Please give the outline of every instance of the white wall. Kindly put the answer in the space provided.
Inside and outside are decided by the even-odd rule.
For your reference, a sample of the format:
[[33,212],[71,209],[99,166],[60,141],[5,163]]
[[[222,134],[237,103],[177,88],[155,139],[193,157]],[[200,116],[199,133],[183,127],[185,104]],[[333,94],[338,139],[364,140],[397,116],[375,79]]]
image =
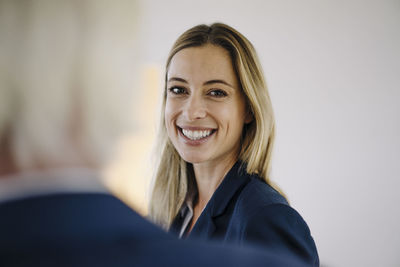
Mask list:
[[322,265],[327,266],[400,266],[400,208],[399,178],[400,168],[400,100],[400,1],[353,1],[272,0],[246,1],[229,0],[171,1],[142,0],[141,27],[142,60],[146,66],[150,65],[162,68],[169,50],[177,36],[190,27],[200,23],[209,23],[220,21],[231,25],[247,36],[257,49],[263,65],[276,114],[277,126],[277,142],[274,155],[273,178],[286,191],[292,204],[303,216],[309,225],[318,247]]

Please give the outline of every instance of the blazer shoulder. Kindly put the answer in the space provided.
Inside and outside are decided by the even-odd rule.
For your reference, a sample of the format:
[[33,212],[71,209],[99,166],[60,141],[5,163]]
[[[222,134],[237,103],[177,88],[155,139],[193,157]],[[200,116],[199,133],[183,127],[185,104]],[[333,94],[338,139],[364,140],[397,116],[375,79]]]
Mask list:
[[289,206],[287,200],[277,191],[260,178],[254,175],[249,176],[250,180],[242,190],[237,200],[236,207],[243,211],[250,212],[257,210],[263,209],[267,206],[279,204]]
[[235,205],[235,209],[234,213],[236,218],[241,218],[243,224],[253,223],[251,221],[261,221],[268,222],[271,224],[281,224],[285,221],[297,225],[301,225],[306,231],[308,235],[310,232],[306,223],[300,214],[293,208],[289,204],[285,198],[280,193],[257,176],[251,176],[250,181],[243,189],[239,196]]
[[258,177],[252,176],[241,192],[237,200],[233,214],[234,219],[231,223],[232,227],[231,231],[237,235],[242,242],[249,242],[258,244],[268,246],[269,248],[296,254],[303,258],[308,262],[312,263],[311,266],[318,266],[319,263],[317,250],[309,229],[306,223],[298,212],[290,206],[284,197],[278,192]]

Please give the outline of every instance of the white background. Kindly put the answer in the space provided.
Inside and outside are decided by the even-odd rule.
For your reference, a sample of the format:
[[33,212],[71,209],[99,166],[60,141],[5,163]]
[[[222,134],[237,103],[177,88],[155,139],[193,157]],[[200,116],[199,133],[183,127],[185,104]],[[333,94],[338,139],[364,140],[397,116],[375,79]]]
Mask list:
[[[162,85],[163,68],[168,52],[176,38],[185,30],[200,23],[224,22],[234,27],[246,36],[255,46],[263,65],[275,112],[277,124],[277,137],[273,165],[273,178],[287,194],[291,203],[302,215],[309,225],[318,248],[322,266],[400,266],[400,196],[399,192],[400,154],[400,1],[342,1],[251,0],[243,1],[230,0],[168,1],[141,0],[139,41],[141,45],[144,80],[140,99],[147,98],[146,102],[137,104],[142,109],[136,113],[142,127],[147,127],[149,133],[142,132],[142,136],[150,136],[154,133],[155,117],[154,107],[159,89]],[[151,86],[155,92],[147,92]]]

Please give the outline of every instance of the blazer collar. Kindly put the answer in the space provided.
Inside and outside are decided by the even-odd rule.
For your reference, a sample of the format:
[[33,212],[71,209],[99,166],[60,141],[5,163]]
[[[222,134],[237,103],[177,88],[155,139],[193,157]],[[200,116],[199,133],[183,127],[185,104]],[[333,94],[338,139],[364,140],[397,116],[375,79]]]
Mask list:
[[190,238],[194,238],[207,239],[211,237],[215,230],[216,226],[214,222],[214,218],[224,213],[229,204],[236,193],[247,184],[249,180],[248,176],[246,172],[246,165],[239,161],[235,163],[235,164],[227,174],[213,195],[203,211],[191,232],[189,236]]
[[227,174],[215,192],[207,205],[205,211],[209,213],[211,217],[215,217],[220,215],[224,212],[231,200],[238,191],[239,190],[248,183],[249,179],[248,180],[246,169],[246,165],[240,161],[235,163],[235,164]]

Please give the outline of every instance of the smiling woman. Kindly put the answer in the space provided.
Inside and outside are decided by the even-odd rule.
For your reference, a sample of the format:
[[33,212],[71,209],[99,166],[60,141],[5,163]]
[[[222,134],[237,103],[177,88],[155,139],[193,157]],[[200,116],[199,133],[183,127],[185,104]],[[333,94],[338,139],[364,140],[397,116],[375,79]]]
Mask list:
[[[184,49],[178,52],[172,59],[168,71],[167,94],[165,110],[165,123],[170,140],[179,154],[185,161],[196,165],[195,170],[202,169],[196,177],[202,175],[201,181],[212,183],[206,186],[207,191],[214,191],[223,177],[219,172],[227,172],[237,160],[239,150],[241,133],[245,122],[249,123],[252,119],[251,113],[246,110],[246,104],[234,71],[229,54],[226,50],[218,46],[209,44],[204,46]],[[208,198],[212,196],[203,195]]]
[[256,244],[264,246],[269,250],[292,254],[302,257],[313,266],[318,266],[319,262],[316,248],[307,225],[302,218],[287,202],[284,196],[272,185],[269,176],[271,153],[274,140],[274,121],[271,103],[261,68],[253,46],[243,35],[225,24],[216,23],[210,26],[202,25],[191,28],[180,36],[174,45],[167,61],[161,123],[159,130],[159,146],[160,160],[157,167],[149,211],[151,219],[182,238],[214,239],[237,244]]

